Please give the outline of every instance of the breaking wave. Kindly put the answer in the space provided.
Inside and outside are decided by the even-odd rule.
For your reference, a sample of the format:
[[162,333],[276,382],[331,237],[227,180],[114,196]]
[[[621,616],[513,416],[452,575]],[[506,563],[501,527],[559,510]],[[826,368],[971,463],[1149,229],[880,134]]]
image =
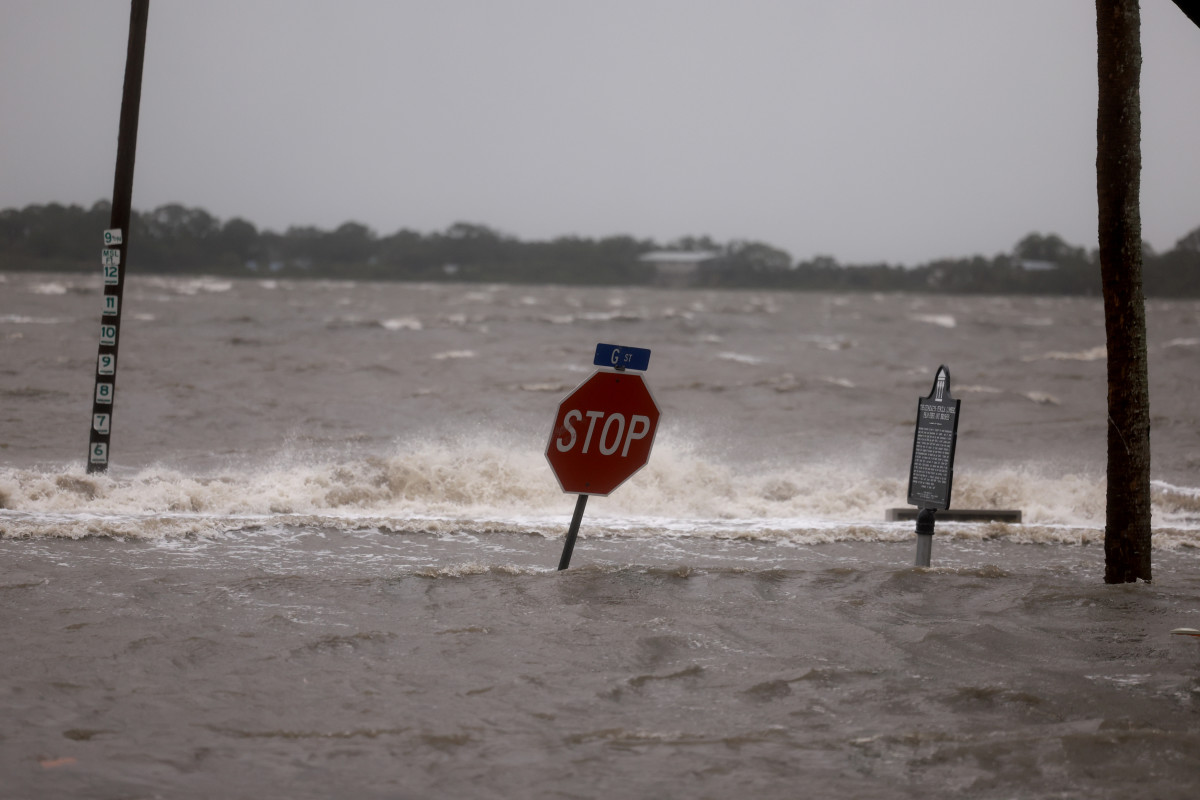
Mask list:
[[[230,467],[196,475],[163,466],[88,476],[80,465],[51,469],[0,468],[0,534],[3,538],[112,536],[154,540],[271,526],[331,527],[429,533],[496,532],[560,536],[574,500],[560,490],[537,445],[487,440],[406,442],[384,456],[338,457],[286,452],[261,465]],[[887,508],[905,507],[906,482],[895,476],[882,477],[861,466],[823,462],[740,468],[702,456],[693,447],[667,440],[658,444],[652,461],[608,498],[593,498],[587,512],[592,535],[630,536],[688,536],[781,542],[810,543],[849,539],[900,540],[911,535],[911,523],[884,523]],[[954,490],[954,508],[1022,510],[1023,524],[939,522],[939,531],[966,538],[1081,544],[1102,542],[1105,495],[1104,478],[1025,466],[957,473]],[[1200,547],[1200,489],[1153,482],[1155,545]]]

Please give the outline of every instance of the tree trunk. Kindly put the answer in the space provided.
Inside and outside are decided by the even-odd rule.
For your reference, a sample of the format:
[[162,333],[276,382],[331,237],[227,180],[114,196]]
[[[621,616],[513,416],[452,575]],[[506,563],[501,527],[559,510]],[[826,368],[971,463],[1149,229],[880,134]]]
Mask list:
[[1097,181],[1099,250],[1106,326],[1108,376],[1107,493],[1105,541],[1105,583],[1151,581],[1151,541],[1149,403],[1140,211],[1140,13],[1138,0],[1096,0],[1098,53]]

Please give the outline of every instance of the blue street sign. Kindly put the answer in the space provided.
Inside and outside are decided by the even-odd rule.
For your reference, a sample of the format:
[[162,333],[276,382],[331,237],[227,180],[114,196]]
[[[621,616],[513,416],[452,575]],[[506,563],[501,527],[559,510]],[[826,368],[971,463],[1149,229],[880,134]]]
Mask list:
[[594,360],[594,365],[604,367],[611,367],[619,370],[630,369],[641,371],[647,370],[651,351],[645,348],[628,347],[601,343],[597,345]]

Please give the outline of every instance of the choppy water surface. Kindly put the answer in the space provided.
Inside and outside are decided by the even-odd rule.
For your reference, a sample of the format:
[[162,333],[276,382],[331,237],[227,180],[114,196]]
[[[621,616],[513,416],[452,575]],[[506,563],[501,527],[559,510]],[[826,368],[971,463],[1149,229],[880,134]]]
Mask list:
[[[1200,640],[1169,633],[1200,624],[1200,428],[1193,400],[1200,377],[1200,303],[1155,301],[1149,305],[1154,460],[1154,584],[1103,585],[1104,332],[1098,299],[976,298],[138,278],[128,283],[110,474],[83,472],[101,286],[97,277],[0,275],[0,796],[571,797],[575,796],[1116,797],[1153,788],[1153,797],[1193,797],[1200,782]],[[596,341],[651,347],[649,382],[664,414],[651,463],[610,497],[591,499],[570,571],[554,570],[575,499],[560,492],[542,456],[557,401],[588,374]],[[902,506],[915,406],[939,363],[949,365],[962,406],[954,506],[1022,509],[1023,525],[938,523],[932,570],[914,569],[912,523],[883,523],[885,508]]]

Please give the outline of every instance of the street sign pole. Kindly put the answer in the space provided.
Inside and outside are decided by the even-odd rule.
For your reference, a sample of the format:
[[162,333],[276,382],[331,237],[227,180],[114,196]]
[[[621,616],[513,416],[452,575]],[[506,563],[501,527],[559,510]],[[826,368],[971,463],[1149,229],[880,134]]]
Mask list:
[[89,449],[86,472],[105,472],[109,464],[118,349],[123,305],[124,276],[127,268],[132,191],[149,0],[132,0],[126,64],[119,124],[116,168],[109,230],[104,231],[101,261],[104,278],[104,291],[89,440]]
[[589,495],[579,494],[572,519],[558,567],[559,571],[565,570],[569,567],[575,543]]

